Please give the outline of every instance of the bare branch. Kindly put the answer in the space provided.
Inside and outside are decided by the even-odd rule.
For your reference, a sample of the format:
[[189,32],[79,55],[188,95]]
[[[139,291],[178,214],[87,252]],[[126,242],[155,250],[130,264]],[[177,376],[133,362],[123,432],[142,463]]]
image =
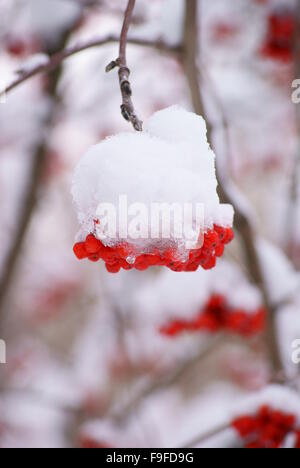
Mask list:
[[[236,216],[235,221],[235,226],[240,235],[246,259],[248,269],[251,279],[259,288],[262,292],[268,313],[269,321],[267,329],[267,339],[270,358],[275,373],[282,373],[282,364],[277,337],[275,318],[275,310],[268,293],[262,271],[259,256],[257,250],[255,233],[252,225],[246,214],[241,210],[237,202],[231,189],[232,184],[229,177],[228,171],[221,171],[220,165],[217,167],[220,197],[224,203],[230,203],[234,207]],[[208,125],[208,140],[213,147],[212,136],[212,127],[206,114],[199,84],[199,71],[197,65],[198,55],[198,25],[197,21],[199,0],[186,0],[185,32],[184,39],[184,57],[185,69],[191,93],[192,100],[195,112],[204,117]],[[223,122],[228,152],[229,143],[228,124],[220,106],[219,106],[222,113]]]
[[0,279],[0,317],[2,318],[2,312],[3,302],[6,297],[15,268],[23,243],[31,218],[36,202],[39,183],[44,166],[46,152],[44,143],[41,143],[36,150],[33,159],[27,187],[18,223],[16,234],[9,251],[3,268],[3,273]]
[[213,437],[218,435],[220,434],[230,427],[230,423],[225,423],[217,427],[206,433],[203,433],[195,437],[191,440],[183,445],[183,447],[179,447],[186,449],[190,448],[194,448],[204,443]]
[[25,397],[37,404],[59,411],[62,411],[71,414],[78,414],[82,411],[78,406],[69,404],[59,400],[59,399],[49,393],[50,394],[46,394],[45,392],[28,387],[12,387],[6,386],[3,391],[1,398],[20,397],[22,398]]
[[[287,235],[287,241],[286,250],[288,255],[297,267],[299,267],[297,260],[297,248],[295,236],[295,226],[297,222],[297,213],[299,197],[300,167],[300,105],[295,103],[295,114],[297,138],[296,155],[295,153],[293,167],[291,173],[291,182],[289,194],[288,206],[286,224],[288,232]],[[300,33],[300,0],[297,0],[296,5],[294,41],[294,75],[295,79],[300,79],[300,45],[299,41]]]
[[124,119],[132,123],[133,127],[136,131],[142,131],[142,121],[138,119],[132,100],[132,88],[129,79],[130,71],[127,65],[127,56],[126,54],[128,38],[128,33],[132,18],[135,5],[135,0],[128,0],[128,4],[125,12],[123,25],[120,38],[120,42],[119,55],[118,59],[112,62],[106,67],[106,71],[108,72],[117,67],[119,67],[119,80],[122,99],[121,112]]
[[159,379],[149,383],[131,400],[124,407],[116,416],[116,420],[122,420],[128,418],[134,410],[135,412],[143,402],[149,397],[172,386],[179,381],[198,364],[205,361],[210,355],[212,351],[216,349],[219,345],[224,343],[224,335],[219,335],[210,341],[206,348],[195,353],[183,359],[173,371]]
[[[40,183],[45,167],[48,148],[46,139],[44,136],[36,147],[34,152],[27,186],[23,197],[23,201],[15,233],[5,260],[2,273],[0,279],[0,322],[1,326],[4,318],[5,306],[5,302],[16,268],[24,243],[29,226],[37,203],[38,195],[40,188]],[[58,85],[63,68],[59,67],[50,73],[46,91],[50,99],[55,103],[59,103],[59,97],[57,91]],[[43,123],[44,128],[48,129],[52,126],[55,115],[55,106],[51,106],[50,110]],[[69,30],[62,33],[56,47],[59,49],[65,46],[70,33],[72,32],[73,26],[70,26]]]
[[[115,36],[109,36],[105,38],[96,38],[75,46],[67,48],[49,57],[49,61],[40,65],[37,65],[27,72],[22,74],[19,76],[2,90],[0,90],[0,98],[39,74],[52,72],[54,70],[59,66],[67,59],[77,54],[86,50],[110,44],[119,42],[119,38]],[[130,38],[126,41],[132,45],[156,49],[162,52],[171,53],[180,53],[180,47],[173,47],[166,44],[159,40],[155,41],[136,38]]]

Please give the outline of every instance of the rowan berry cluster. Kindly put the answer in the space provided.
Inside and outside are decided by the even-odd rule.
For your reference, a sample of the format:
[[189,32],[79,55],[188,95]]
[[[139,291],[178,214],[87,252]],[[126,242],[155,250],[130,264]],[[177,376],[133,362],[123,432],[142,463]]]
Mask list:
[[263,331],[265,326],[266,314],[265,310],[261,308],[254,313],[250,314],[241,309],[238,310],[231,307],[224,296],[214,294],[208,302],[203,310],[201,310],[197,317],[192,320],[178,320],[170,323],[160,329],[161,333],[169,337],[176,337],[186,332],[190,333],[202,331],[213,333],[224,331],[233,332],[247,337],[252,336]]
[[293,434],[295,438],[294,448],[300,448],[300,429],[297,425],[296,418],[293,414],[289,414],[274,410],[267,406],[262,406],[255,416],[248,415],[242,416],[232,422],[232,426],[238,433],[245,443],[245,448],[281,448],[288,434]]
[[271,14],[268,19],[268,31],[265,43],[261,49],[261,53],[264,57],[280,61],[286,63],[290,62],[292,60],[293,50],[293,43],[296,23],[291,11],[279,11]]
[[189,252],[188,260],[184,262],[178,259],[178,252],[176,248],[169,248],[163,252],[159,251],[153,251],[150,253],[137,255],[129,244],[124,243],[115,247],[110,247],[104,246],[102,242],[96,238],[94,234],[88,235],[85,241],[76,243],[74,247],[74,253],[79,260],[88,259],[93,262],[104,261],[107,269],[110,273],[118,273],[121,269],[128,270],[134,269],[143,271],[152,266],[165,266],[176,272],[190,272],[198,270],[200,266],[206,270],[213,269],[216,265],[217,258],[222,256],[226,245],[230,243],[234,238],[234,233],[232,228],[225,228],[218,226],[214,226],[214,229],[207,231],[204,237],[204,242],[201,248]]

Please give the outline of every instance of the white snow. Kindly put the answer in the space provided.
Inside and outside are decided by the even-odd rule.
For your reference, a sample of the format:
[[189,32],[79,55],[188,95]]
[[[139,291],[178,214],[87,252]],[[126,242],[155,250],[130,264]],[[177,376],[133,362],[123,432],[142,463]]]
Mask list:
[[225,296],[231,306],[235,309],[242,309],[249,313],[255,313],[262,303],[261,294],[255,287],[251,286],[238,267],[231,263],[226,261],[220,261],[218,265],[214,270],[208,271],[199,270],[191,275],[179,274],[168,270],[164,270],[154,278],[149,278],[149,281],[142,287],[137,288],[133,298],[133,306],[141,318],[141,323],[146,324],[152,323],[165,324],[168,320],[194,318],[201,310],[213,294],[220,294]]
[[21,64],[19,68],[17,73],[20,74],[24,74],[29,72],[38,67],[44,66],[48,64],[49,62],[49,56],[46,54],[42,53],[38,53],[31,56]]
[[160,20],[161,35],[164,41],[172,46],[175,46],[182,43],[184,28],[184,14],[185,4],[184,0],[164,0]]
[[261,407],[266,405],[269,406],[274,410],[278,410],[287,413],[294,414],[297,418],[298,424],[300,421],[300,400],[299,395],[295,391],[283,386],[275,385],[270,385],[270,386],[243,399],[235,404],[235,408],[231,414],[235,417],[247,414],[255,414]]
[[[159,6],[157,14],[152,15],[147,22],[133,27],[133,36],[154,41],[158,39],[172,47],[182,44],[184,29],[184,12],[185,4],[184,0],[164,0]],[[152,7],[155,11],[155,5],[152,5],[153,1],[150,5],[146,7],[150,9]],[[145,6],[142,6],[143,12],[145,14]]]
[[[151,203],[181,204],[190,203],[195,211],[197,203],[204,206],[204,229],[212,228],[214,223],[227,227],[233,224],[233,208],[227,205],[221,205],[216,191],[217,185],[215,170],[215,157],[207,142],[205,121],[200,117],[175,106],[156,113],[149,120],[143,133],[124,133],[108,138],[90,149],[80,161],[75,171],[72,192],[78,213],[78,218],[82,228],[80,236],[84,237],[93,230],[93,221],[97,216],[98,203],[110,203],[118,210],[120,196],[127,196],[128,204],[141,203],[148,211],[141,216],[145,218],[151,211]],[[116,244],[122,227],[120,227],[116,239],[108,239],[107,244]],[[144,246],[153,245],[154,240],[150,238],[148,242],[143,239]],[[129,239],[135,245],[135,239]]]
[[260,239],[257,245],[259,252],[261,265],[266,283],[272,302],[275,304],[292,299],[298,290],[299,292],[300,280],[299,273],[296,273],[292,265],[282,251],[267,241]]
[[297,297],[294,302],[287,305],[281,308],[277,316],[277,328],[281,332],[277,335],[282,357],[287,375],[293,378],[299,374],[299,365],[293,362],[293,353],[297,350],[293,347],[293,343],[300,339],[300,304],[299,297]]
[[44,38],[52,40],[55,35],[60,33],[67,27],[72,24],[78,19],[82,9],[79,3],[67,0],[26,0],[26,3],[22,0],[18,6],[18,10],[16,14],[16,21],[15,26],[18,33],[24,34],[33,33]]
[[[260,341],[236,341],[199,335],[190,341],[188,336],[169,341],[157,333],[157,326],[172,318],[193,316],[213,288],[230,295],[230,301],[236,307],[249,307],[250,313],[260,301],[260,295],[240,279],[241,272],[219,262],[214,272],[181,275],[152,269],[146,272],[127,272],[109,276],[102,265],[95,275],[94,264],[79,265],[72,255],[73,234],[77,224],[68,194],[72,167],[89,146],[108,136],[130,129],[118,111],[120,99],[116,77],[104,73],[105,64],[117,56],[117,43],[80,53],[66,61],[59,91],[62,101],[51,130],[46,135],[49,148],[56,149],[66,166],[62,176],[53,175],[42,184],[35,213],[6,310],[11,336],[8,343],[10,357],[5,376],[9,395],[2,394],[0,402],[0,447],[67,447],[67,431],[75,421],[61,406],[81,408],[83,403],[94,403],[95,411],[82,429],[93,437],[126,447],[139,446],[140,440],[148,447],[178,447],[198,434],[205,434],[244,413],[256,412],[262,404],[299,414],[299,403],[294,393],[277,387],[262,393],[255,391],[270,378],[268,363],[261,351]],[[233,198],[252,221],[257,233],[283,250],[288,242],[290,178],[297,148],[298,135],[295,126],[295,106],[291,103],[290,68],[274,62],[262,60],[259,54],[267,28],[267,18],[274,5],[295,4],[295,0],[252,1],[203,0],[200,14],[202,43],[199,67],[213,79],[204,84],[203,97],[216,134],[220,134],[216,155],[232,173],[244,197],[234,189]],[[44,134],[43,124],[51,103],[42,98],[44,78],[39,76],[8,95],[5,105],[0,105],[0,191],[2,221],[0,263],[6,255],[17,225],[34,149]],[[35,45],[35,41],[54,40],[62,29],[76,18],[79,0],[0,0],[0,63],[2,87],[13,80],[15,70],[22,67],[22,59],[8,55],[4,50],[6,35]],[[133,73],[134,100],[141,118],[146,119],[155,111],[176,102],[185,107],[191,105],[181,61],[174,55],[128,44],[128,62]],[[293,378],[300,367],[292,362],[292,341],[300,338],[299,278],[278,249],[269,244],[260,243],[260,256],[274,302],[283,301],[284,306],[278,314],[278,336],[286,371]],[[156,41],[160,39],[172,45],[180,42],[183,22],[176,7],[185,0],[139,0],[129,35]],[[112,34],[119,35],[125,0],[104,0],[100,8],[86,9],[85,22],[72,36],[69,45]],[[135,399],[140,383],[151,388],[156,378],[172,376],[182,362],[189,371],[169,388],[155,392],[134,408],[125,425],[112,426],[106,419],[93,422],[100,410],[107,409],[112,398],[114,410]],[[34,308],[40,295],[68,281],[80,282],[79,289],[67,303],[58,307],[54,318],[40,322]],[[145,125],[147,136],[152,128],[159,140],[182,146],[193,124],[164,128],[152,121]],[[205,446],[227,447],[236,444],[237,434],[231,429],[205,442]],[[210,93],[219,95],[229,125],[230,155],[225,144],[220,108]],[[113,175],[113,185],[125,174],[132,186],[138,171],[125,167],[126,155],[124,150],[124,161]],[[120,346],[119,328],[114,320],[113,304],[124,308],[124,348]],[[238,28],[223,40],[214,39],[217,25]],[[207,346],[211,351],[191,369],[185,362]],[[300,239],[300,202],[293,234],[297,249]],[[241,250],[232,250],[236,263],[242,263]],[[43,315],[48,306],[41,301],[39,306]],[[134,308],[135,295],[140,296],[139,307]],[[29,353],[27,339],[35,341]],[[111,290],[102,291],[107,279]],[[250,388],[256,390],[244,400]],[[168,186],[169,174],[162,181]]]

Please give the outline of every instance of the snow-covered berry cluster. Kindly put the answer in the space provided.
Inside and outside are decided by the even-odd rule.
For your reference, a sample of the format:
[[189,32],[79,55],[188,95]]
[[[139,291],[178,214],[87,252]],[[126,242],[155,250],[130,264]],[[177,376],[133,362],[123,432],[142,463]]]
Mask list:
[[217,258],[222,256],[224,251],[225,245],[231,242],[234,237],[234,231],[230,228],[223,228],[219,226],[215,226],[213,230],[207,232],[204,237],[204,243],[202,247],[198,249],[190,251],[188,259],[184,262],[179,259],[176,248],[170,248],[162,252],[158,250],[147,254],[138,255],[131,246],[125,243],[112,247],[106,246],[92,234],[89,234],[84,242],[79,242],[74,245],[74,253],[79,260],[88,258],[91,262],[96,262],[100,260],[104,261],[108,272],[113,273],[118,273],[121,269],[128,270],[135,269],[141,271],[145,270],[152,266],[165,266],[176,272],[189,272],[196,271],[200,266],[207,271],[215,267]]
[[169,337],[175,337],[187,332],[192,333],[202,331],[214,333],[222,331],[234,332],[248,337],[264,331],[266,316],[266,311],[262,308],[251,314],[242,309],[233,309],[224,296],[218,295],[213,295],[208,302],[205,307],[194,319],[186,320],[176,320],[160,328],[160,332]]
[[[215,171],[215,157],[207,141],[205,121],[201,117],[176,107],[172,107],[154,114],[145,127],[145,132],[122,134],[109,138],[92,148],[80,161],[75,172],[72,191],[81,227],[74,249],[75,255],[80,259],[87,258],[92,261],[103,260],[109,272],[117,272],[122,268],[126,270],[145,270],[151,266],[166,266],[174,271],[196,271],[200,266],[207,270],[214,268],[217,258],[223,255],[225,245],[233,241],[233,208],[229,205],[221,204],[217,192],[217,183]],[[160,213],[156,219],[153,212]],[[123,203],[125,197],[126,203],[126,212]],[[185,214],[188,206],[189,216]]]
[[293,42],[296,24],[292,12],[288,10],[278,11],[271,13],[268,19],[268,29],[266,39],[261,51],[262,56],[268,58],[286,63],[291,61],[293,53]]
[[272,449],[281,447],[289,434],[294,438],[292,443],[294,448],[300,448],[300,428],[297,424],[297,418],[292,414],[286,413],[282,411],[275,410],[268,406],[262,406],[255,415],[245,415],[235,419],[232,423],[232,427],[238,432],[239,436],[243,439],[246,448],[267,448]]

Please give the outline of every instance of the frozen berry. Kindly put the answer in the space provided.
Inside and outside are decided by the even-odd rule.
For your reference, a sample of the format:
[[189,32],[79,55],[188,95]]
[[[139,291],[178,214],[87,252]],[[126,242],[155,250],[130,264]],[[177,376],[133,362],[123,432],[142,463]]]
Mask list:
[[238,433],[245,442],[245,448],[280,448],[285,440],[288,434],[293,433],[297,435],[296,418],[291,414],[286,414],[280,411],[273,411],[269,406],[262,406],[255,415],[251,416],[245,415],[232,421],[232,426]]
[[[248,337],[252,336],[263,331],[266,321],[266,313],[264,309],[260,309],[256,312],[251,314],[247,313],[243,310],[237,310],[232,308],[224,296],[220,295],[213,295],[209,300],[205,306],[194,319],[187,322],[181,322],[181,332],[189,331],[190,332],[194,332],[199,331],[218,332],[222,330],[236,333]],[[172,322],[168,325],[172,327]]]
[[102,244],[101,243],[98,239],[96,239],[94,235],[90,234],[91,235],[87,236],[85,244],[86,251],[90,254],[95,254],[99,252],[101,248]]
[[[75,255],[80,259],[87,258],[95,262],[102,259],[108,268],[108,271],[119,271],[118,267],[128,270],[135,269],[142,271],[154,266],[165,266],[176,272],[195,272],[200,266],[206,270],[213,269],[216,265],[216,259],[224,254],[224,245],[232,241],[234,235],[232,229],[218,226],[214,226],[214,229],[209,231],[204,234],[204,242],[202,247],[188,252],[187,253],[188,260],[181,260],[182,253],[177,251],[176,246],[171,247],[164,251],[154,250],[145,254],[137,255],[133,247],[125,243],[120,244],[113,247],[106,246],[92,234],[87,235],[85,243],[75,244],[74,249]],[[134,258],[132,263],[127,259]]]
[[119,272],[121,268],[119,264],[117,263],[113,264],[106,264],[106,268],[109,273],[117,273]]
[[296,27],[296,23],[292,11],[283,11],[279,10],[273,12],[268,19],[268,28],[265,42],[261,49],[261,56],[286,63],[292,61],[293,51],[293,45]]
[[85,247],[85,243],[81,242],[76,244],[75,243],[73,250],[77,258],[80,260],[84,259],[88,257],[88,254]]
[[99,254],[96,253],[96,254],[89,255],[88,259],[92,262],[97,262],[101,259],[100,258]]

